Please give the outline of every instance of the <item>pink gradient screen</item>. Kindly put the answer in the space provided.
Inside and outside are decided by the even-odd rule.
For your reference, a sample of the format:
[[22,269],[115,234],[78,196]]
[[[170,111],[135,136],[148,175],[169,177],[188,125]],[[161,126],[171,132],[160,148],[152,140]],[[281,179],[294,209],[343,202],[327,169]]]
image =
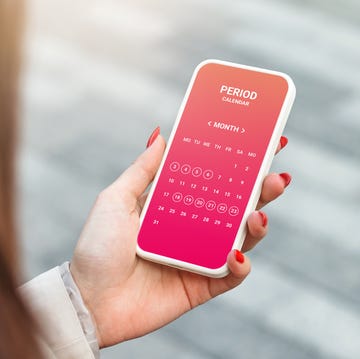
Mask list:
[[146,213],[143,219],[138,237],[138,244],[142,250],[212,269],[220,268],[226,261],[227,254],[231,250],[271,137],[288,90],[288,83],[282,76],[214,63],[207,63],[198,70],[194,83],[183,111],[161,173]]

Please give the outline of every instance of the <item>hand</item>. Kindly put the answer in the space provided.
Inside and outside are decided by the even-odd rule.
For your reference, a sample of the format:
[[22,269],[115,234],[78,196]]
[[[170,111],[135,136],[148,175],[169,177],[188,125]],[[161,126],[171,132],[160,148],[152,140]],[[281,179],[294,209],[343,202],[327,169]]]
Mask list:
[[[136,256],[136,242],[139,225],[139,215],[145,198],[144,191],[152,180],[159,166],[165,147],[165,140],[159,135],[152,145],[111,185],[100,193],[82,232],[71,263],[70,270],[95,323],[99,347],[105,347],[146,334],[172,321],[187,311],[240,284],[250,272],[250,261],[240,251],[230,251],[227,262],[231,273],[226,277],[219,279],[210,278],[149,262]],[[257,210],[279,196],[284,190],[290,179],[289,175],[270,174],[265,178]],[[256,211],[248,219],[248,234],[243,246],[243,251],[251,250],[267,233],[267,218],[264,213]]]

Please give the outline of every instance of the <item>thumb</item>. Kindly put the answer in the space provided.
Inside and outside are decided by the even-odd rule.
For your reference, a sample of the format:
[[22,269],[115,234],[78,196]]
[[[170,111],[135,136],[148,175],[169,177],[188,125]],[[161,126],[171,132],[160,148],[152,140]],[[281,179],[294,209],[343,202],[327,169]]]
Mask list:
[[124,196],[130,195],[133,198],[138,198],[146,189],[153,179],[160,165],[165,149],[165,141],[161,135],[159,135],[149,148],[147,148],[135,161],[130,167],[125,170],[122,174],[111,186],[115,192],[120,193]]

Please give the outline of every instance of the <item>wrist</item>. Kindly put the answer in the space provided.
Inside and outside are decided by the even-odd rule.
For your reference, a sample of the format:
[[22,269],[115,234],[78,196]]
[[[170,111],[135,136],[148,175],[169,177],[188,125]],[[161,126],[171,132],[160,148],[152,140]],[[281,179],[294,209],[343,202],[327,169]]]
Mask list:
[[64,262],[60,267],[60,274],[72,303],[76,312],[85,337],[86,337],[87,341],[93,352],[96,359],[100,358],[99,357],[99,346],[100,348],[96,327],[95,322],[91,313],[83,298],[80,290],[70,270],[70,266],[69,262]]
[[99,317],[99,312],[101,312],[101,305],[103,301],[101,298],[102,291],[98,288],[94,288],[92,285],[82,273],[86,272],[86,268],[80,267],[80,270],[75,258],[73,261],[69,265],[69,270],[71,274],[73,280],[78,289],[82,299],[84,305],[87,309],[91,318],[94,327],[94,331],[97,339],[98,347],[101,349],[109,345],[104,344],[99,324],[103,321]]

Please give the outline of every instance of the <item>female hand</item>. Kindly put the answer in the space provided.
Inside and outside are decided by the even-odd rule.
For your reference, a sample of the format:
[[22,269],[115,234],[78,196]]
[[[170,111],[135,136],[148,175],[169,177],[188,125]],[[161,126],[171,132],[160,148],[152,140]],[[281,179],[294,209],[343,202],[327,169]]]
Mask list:
[[[146,334],[172,321],[187,311],[240,284],[250,271],[250,261],[240,251],[230,251],[227,262],[231,273],[224,278],[214,279],[149,262],[136,256],[136,244],[139,225],[139,216],[145,197],[144,192],[154,176],[160,164],[165,147],[165,140],[159,135],[150,147],[112,184],[100,193],[85,225],[75,250],[71,263],[70,270],[95,323],[99,347],[105,347]],[[292,178],[287,174],[270,174],[265,178],[257,210],[279,196]],[[248,233],[243,246],[243,252],[253,248],[267,233],[267,216],[263,213],[255,210],[248,219]],[[284,139],[278,150],[286,144]]]

